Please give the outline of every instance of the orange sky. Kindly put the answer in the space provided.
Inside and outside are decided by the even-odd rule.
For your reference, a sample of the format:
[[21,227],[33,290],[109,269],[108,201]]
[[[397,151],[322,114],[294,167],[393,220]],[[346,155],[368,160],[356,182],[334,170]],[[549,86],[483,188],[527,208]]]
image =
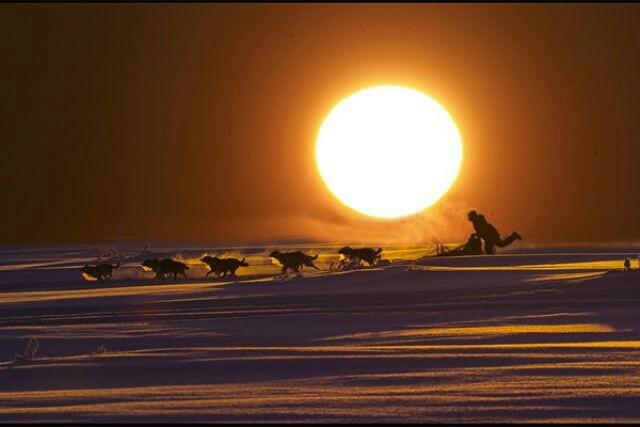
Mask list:
[[[105,239],[254,241],[290,237],[354,241],[413,242],[462,239],[472,230],[464,215],[472,208],[484,213],[505,234],[517,229],[529,243],[628,241],[640,238],[636,209],[640,196],[639,181],[640,84],[639,29],[640,6],[635,4],[276,4],[58,4],[0,5],[0,48],[3,58],[1,127],[3,143],[0,193],[2,200],[0,242],[96,241]],[[456,121],[463,139],[464,159],[459,177],[442,201],[416,216],[399,221],[374,221],[344,208],[326,189],[315,167],[314,148],[316,133],[325,116],[338,101],[362,88],[382,84],[405,85],[422,91],[439,101]]]

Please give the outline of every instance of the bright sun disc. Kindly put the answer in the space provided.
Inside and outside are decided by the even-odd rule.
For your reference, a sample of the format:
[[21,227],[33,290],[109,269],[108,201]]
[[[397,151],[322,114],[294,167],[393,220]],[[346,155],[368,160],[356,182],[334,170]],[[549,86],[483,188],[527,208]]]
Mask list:
[[446,193],[457,177],[462,159],[462,145],[458,129],[446,110],[431,98],[418,91],[398,86],[380,86],[363,90],[343,100],[332,110],[323,123],[319,131],[316,148],[316,160],[321,176],[334,195],[348,206],[366,215],[384,218],[400,217],[416,213],[430,206]]

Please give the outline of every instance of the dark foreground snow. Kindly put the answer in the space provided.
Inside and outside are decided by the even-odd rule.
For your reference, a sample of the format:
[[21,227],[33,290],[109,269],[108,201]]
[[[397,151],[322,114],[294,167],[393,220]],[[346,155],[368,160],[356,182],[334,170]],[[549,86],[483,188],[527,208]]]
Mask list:
[[[83,281],[76,268],[87,262],[80,250],[53,262],[34,250],[3,257],[0,279],[0,422],[72,421],[77,422],[175,421],[190,422],[552,422],[640,422],[640,271],[619,272],[626,254],[605,252],[506,255],[397,261],[388,266],[336,273],[314,272],[273,280],[277,267],[247,271],[235,281],[197,280],[158,283],[133,268],[105,285]],[[40,346],[35,360],[13,363],[14,353],[22,352],[30,336],[38,338]],[[197,277],[205,271],[189,270]]]

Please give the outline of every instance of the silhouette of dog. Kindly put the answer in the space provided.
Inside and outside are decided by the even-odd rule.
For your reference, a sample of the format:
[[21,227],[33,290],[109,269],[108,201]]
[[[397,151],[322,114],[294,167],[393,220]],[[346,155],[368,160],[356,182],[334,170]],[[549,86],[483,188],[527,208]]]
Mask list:
[[318,258],[318,255],[313,256],[307,255],[300,251],[284,253],[276,250],[271,253],[269,257],[275,258],[283,266],[282,270],[282,274],[286,274],[286,270],[290,269],[296,272],[300,271],[304,266],[312,267],[316,269],[320,269],[314,265],[312,261]]
[[169,276],[173,275],[174,280],[177,279],[178,273],[186,278],[188,278],[185,271],[190,268],[184,263],[167,258],[161,259],[155,258],[146,260],[142,263],[142,267],[155,273],[154,280],[158,278],[162,280],[166,279],[165,275]]
[[234,258],[222,258],[207,256],[205,256],[200,260],[204,263],[209,267],[210,271],[206,273],[205,277],[214,272],[218,277],[226,277],[227,275],[231,276],[235,276],[236,271],[240,266],[245,267],[250,265],[245,262],[245,257],[241,260]]
[[85,265],[81,270],[82,275],[84,276],[86,280],[91,280],[90,278],[96,279],[100,284],[104,283],[104,279],[111,279],[113,269],[118,268],[120,265],[119,260],[116,265],[106,264],[101,264],[94,266]]
[[154,259],[148,259],[142,262],[141,267],[146,271],[153,271],[155,274],[154,279],[155,279],[159,278],[163,280],[165,279],[164,274],[164,272],[160,271],[160,259],[156,258],[152,258]]
[[377,251],[372,248],[362,248],[354,249],[349,246],[345,246],[338,251],[339,254],[344,255],[348,262],[354,262],[359,265],[360,261],[366,261],[370,266],[375,264],[381,257],[382,248],[379,248]]

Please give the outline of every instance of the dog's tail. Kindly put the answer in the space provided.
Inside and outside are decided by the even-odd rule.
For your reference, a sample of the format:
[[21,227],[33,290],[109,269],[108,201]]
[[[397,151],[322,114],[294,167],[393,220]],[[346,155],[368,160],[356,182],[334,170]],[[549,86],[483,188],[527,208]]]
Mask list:
[[245,258],[244,256],[240,262],[240,265],[243,266],[249,266],[249,264],[245,262]]
[[120,267],[120,261],[118,260],[116,265],[111,265],[112,268],[115,269]]
[[382,252],[382,248],[380,248],[374,253],[377,255],[381,253]]
[[314,260],[318,258],[318,254],[314,255],[316,256],[314,256],[310,258]]

